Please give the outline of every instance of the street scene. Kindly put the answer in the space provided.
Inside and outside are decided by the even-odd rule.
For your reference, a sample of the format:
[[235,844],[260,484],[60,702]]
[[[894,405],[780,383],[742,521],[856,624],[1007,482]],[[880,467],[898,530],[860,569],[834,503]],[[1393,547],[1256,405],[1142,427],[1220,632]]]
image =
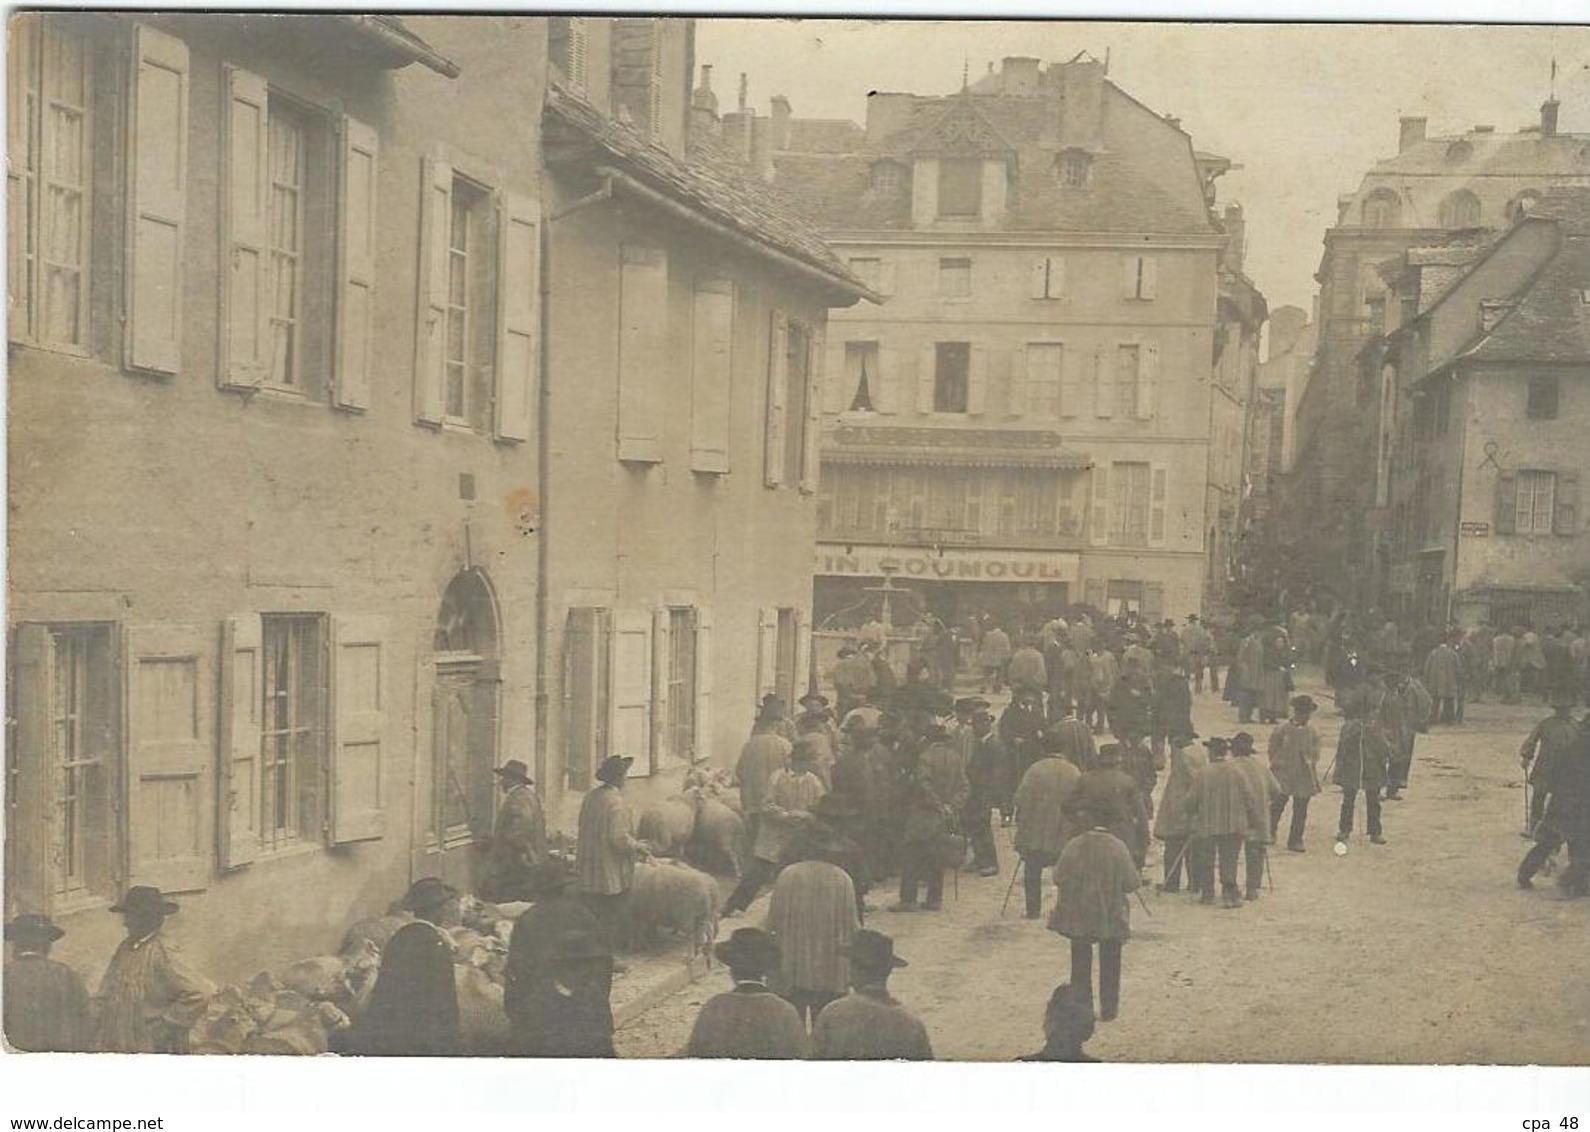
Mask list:
[[53,11],[13,13],[8,24],[8,540],[3,1032],[8,1052],[281,1056],[1567,1066],[1590,1064],[1590,532],[1580,499],[1590,451],[1590,29],[1569,26],[1441,27],[719,19],[652,15]]

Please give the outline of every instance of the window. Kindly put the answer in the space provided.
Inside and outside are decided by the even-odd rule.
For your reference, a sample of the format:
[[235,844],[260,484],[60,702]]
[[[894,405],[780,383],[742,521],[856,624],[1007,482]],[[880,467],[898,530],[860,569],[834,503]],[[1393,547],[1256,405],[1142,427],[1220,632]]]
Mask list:
[[1064,368],[1064,346],[1059,343],[1029,343],[1027,347],[1027,365],[1026,412],[1035,419],[1048,420],[1058,419],[1062,409],[1062,387]]
[[938,173],[938,216],[942,218],[957,218],[976,217],[980,215],[982,199],[982,161],[974,159],[940,158]]
[[727,279],[700,280],[695,288],[692,335],[691,466],[695,472],[722,474],[729,472],[729,440],[732,394],[734,285]]
[[455,176],[449,216],[447,289],[445,299],[445,380],[443,392],[444,420],[471,425],[489,395],[479,387],[489,371],[491,348],[495,331],[495,286],[494,279],[495,219],[487,193],[479,186]]
[[[292,390],[303,387],[306,340],[302,323],[308,274],[306,233],[312,136],[316,136],[315,123],[303,112],[273,97],[269,107],[268,162],[270,185],[268,237],[271,301],[269,309],[270,329],[268,384]],[[311,310],[322,311],[329,309],[322,294],[308,304]],[[325,200],[317,200],[320,215],[324,217]],[[317,166],[323,159],[323,151],[316,150]],[[325,248],[328,242],[320,239],[315,246]],[[323,144],[324,130],[317,135]]]
[[1469,228],[1478,227],[1481,222],[1481,203],[1475,194],[1465,189],[1459,189],[1448,195],[1439,205],[1439,225],[1444,228]]
[[1529,378],[1527,396],[1527,416],[1531,419],[1552,420],[1558,418],[1559,404],[1559,379],[1554,376],[1538,376]]
[[1551,471],[1522,471],[1517,474],[1514,532],[1521,534],[1552,534],[1555,528],[1557,475]]
[[972,261],[968,258],[944,258],[939,260],[939,295],[944,298],[968,298],[971,294],[971,281]]
[[809,464],[809,449],[814,443],[813,431],[820,426],[810,418],[814,391],[810,388],[812,335],[810,329],[801,323],[791,321],[788,325],[786,357],[788,426],[784,433],[784,483],[801,484],[816,478]]
[[281,848],[319,835],[321,827],[320,777],[321,765],[320,737],[325,733],[322,662],[324,646],[323,619],[317,616],[267,615],[262,617],[263,663],[262,757],[260,762],[261,840],[265,848]]
[[1369,228],[1395,228],[1400,224],[1401,203],[1397,194],[1388,188],[1373,191],[1365,200],[1362,207],[1362,226]]
[[1059,299],[1063,297],[1064,283],[1064,262],[1059,256],[1044,256],[1033,260],[1030,297],[1034,299]]
[[1450,143],[1446,149],[1445,156],[1448,162],[1454,164],[1462,163],[1470,158],[1474,152],[1472,144],[1463,140],[1457,140]]
[[1155,257],[1134,255],[1123,257],[1123,297],[1130,300],[1153,300],[1157,295],[1157,261]]
[[891,161],[878,161],[871,166],[871,185],[873,190],[881,193],[896,194],[902,192],[907,182],[907,170],[899,164]]
[[1061,184],[1066,187],[1084,187],[1088,183],[1093,159],[1089,154],[1081,150],[1072,149],[1061,152],[1056,159],[1057,170]]
[[942,342],[935,345],[935,361],[933,411],[937,413],[964,413],[968,412],[970,356],[970,344],[963,342]]
[[589,64],[588,60],[589,18],[581,16],[549,18],[549,52],[552,65],[560,71],[568,86],[577,93],[585,93],[588,84]]
[[666,710],[664,722],[668,753],[677,759],[695,760],[700,749],[696,716],[697,646],[696,634],[697,616],[696,609],[675,607],[667,610],[667,651],[665,679],[667,683]]
[[1113,491],[1111,502],[1110,539],[1111,544],[1130,546],[1146,546],[1148,542],[1151,470],[1149,464],[1136,462],[1114,462],[1111,467],[1111,484]]
[[844,379],[845,409],[850,412],[878,412],[880,351],[878,341],[852,341],[845,343]]
[[1115,371],[1115,416],[1129,418],[1138,416],[1139,386],[1141,374],[1142,348],[1135,344],[1117,345]]

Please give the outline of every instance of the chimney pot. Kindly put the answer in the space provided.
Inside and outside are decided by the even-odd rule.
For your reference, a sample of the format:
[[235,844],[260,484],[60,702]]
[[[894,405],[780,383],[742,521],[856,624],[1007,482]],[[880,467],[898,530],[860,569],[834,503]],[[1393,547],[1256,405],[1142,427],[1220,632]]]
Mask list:
[[1427,117],[1417,117],[1405,116],[1400,119],[1399,148],[1399,154],[1405,152],[1414,145],[1423,142],[1426,137]]
[[1540,110],[1540,131],[1543,136],[1555,136],[1558,128],[1558,118],[1560,102],[1554,98],[1543,103]]

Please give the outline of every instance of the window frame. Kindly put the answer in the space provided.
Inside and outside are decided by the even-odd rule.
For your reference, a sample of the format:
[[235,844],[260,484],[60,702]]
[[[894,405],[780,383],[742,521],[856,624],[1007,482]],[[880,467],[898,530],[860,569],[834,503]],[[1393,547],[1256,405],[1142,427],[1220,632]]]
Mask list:
[[671,762],[687,764],[698,760],[702,745],[697,716],[697,677],[700,619],[700,610],[692,605],[668,605],[666,609],[668,624],[668,659],[666,711],[663,722],[664,748]]
[[[327,739],[330,733],[327,690],[329,677],[328,632],[326,615],[318,613],[261,613],[260,618],[261,676],[260,752],[257,787],[258,806],[259,856],[264,857],[324,846],[328,813],[324,776],[328,758]],[[281,695],[271,655],[284,647],[300,650],[300,656],[288,655],[290,690],[298,702],[288,706],[291,717],[286,728],[275,727],[277,714],[271,701]],[[298,748],[285,760],[271,757],[272,738],[283,733],[299,735]],[[290,808],[291,824],[282,824],[273,804],[273,791]],[[284,787],[274,776],[280,772],[289,776]]]
[[1056,175],[1063,188],[1084,188],[1090,183],[1093,160],[1092,155],[1081,149],[1068,148],[1056,155]]
[[[1518,469],[1515,484],[1515,505],[1513,533],[1528,536],[1549,536],[1555,534],[1558,475],[1553,469]],[[1538,521],[1543,499],[1546,519],[1543,527]],[[1531,506],[1525,508],[1526,498]]]
[[[954,302],[966,302],[972,298],[973,274],[973,259],[968,256],[939,257],[938,264],[938,295],[942,300]],[[958,289],[951,284],[960,284]]]
[[[1116,546],[1147,547],[1150,543],[1152,497],[1153,465],[1146,461],[1112,461],[1110,469],[1110,504],[1109,543]],[[1141,533],[1136,532],[1134,520],[1140,516],[1141,520]],[[1141,484],[1136,483],[1141,470]]]
[[[959,340],[935,342],[935,357],[933,414],[954,415],[965,415],[969,412],[970,399],[972,342]],[[959,408],[944,407],[957,399],[945,395],[955,391],[948,383],[959,382]],[[960,374],[946,372],[947,359],[959,356],[960,362]]]
[[[979,158],[942,157],[938,160],[935,217],[944,220],[969,220],[981,217],[983,204],[983,161]],[[956,176],[969,177],[965,184],[955,181]],[[957,211],[949,211],[947,207],[953,201]],[[964,193],[967,199],[960,199]]]

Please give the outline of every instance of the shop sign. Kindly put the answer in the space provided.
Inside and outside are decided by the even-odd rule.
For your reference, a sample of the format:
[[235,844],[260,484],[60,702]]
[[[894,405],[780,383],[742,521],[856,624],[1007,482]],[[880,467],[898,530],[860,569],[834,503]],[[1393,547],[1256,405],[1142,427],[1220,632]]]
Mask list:
[[1462,536],[1483,538],[1490,536],[1490,522],[1464,521],[1459,524]]
[[818,546],[814,573],[821,576],[893,577],[898,580],[963,581],[1010,583],[1078,583],[1080,576],[1080,556],[1073,553],[1010,550],[997,551],[956,548],[928,549],[867,546]]

